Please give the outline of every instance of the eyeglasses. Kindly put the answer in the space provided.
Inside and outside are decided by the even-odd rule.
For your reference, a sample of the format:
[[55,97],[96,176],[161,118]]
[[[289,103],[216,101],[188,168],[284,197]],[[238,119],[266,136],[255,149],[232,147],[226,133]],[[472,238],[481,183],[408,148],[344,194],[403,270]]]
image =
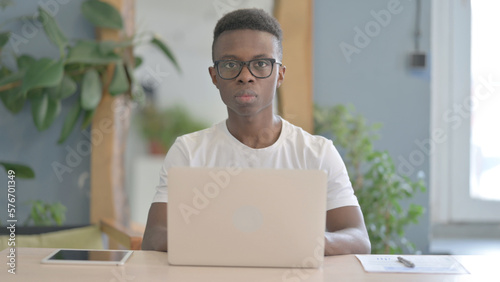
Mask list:
[[226,80],[230,80],[235,78],[239,76],[244,66],[246,65],[253,76],[257,78],[266,78],[272,75],[274,64],[283,65],[272,58],[263,58],[261,59],[256,59],[248,61],[228,60],[219,60],[214,62],[214,66],[217,70],[217,72],[222,79]]

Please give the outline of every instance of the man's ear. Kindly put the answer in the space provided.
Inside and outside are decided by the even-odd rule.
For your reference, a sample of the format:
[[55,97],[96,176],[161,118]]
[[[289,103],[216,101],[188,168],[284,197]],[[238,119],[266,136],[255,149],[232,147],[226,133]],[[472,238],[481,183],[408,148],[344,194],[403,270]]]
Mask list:
[[210,76],[213,84],[218,88],[217,79],[217,75],[216,71],[214,67],[210,66],[208,69],[209,73]]
[[279,69],[277,81],[277,87],[275,88],[279,88],[283,82],[285,76],[286,66],[282,65],[283,66],[279,66],[278,71]]

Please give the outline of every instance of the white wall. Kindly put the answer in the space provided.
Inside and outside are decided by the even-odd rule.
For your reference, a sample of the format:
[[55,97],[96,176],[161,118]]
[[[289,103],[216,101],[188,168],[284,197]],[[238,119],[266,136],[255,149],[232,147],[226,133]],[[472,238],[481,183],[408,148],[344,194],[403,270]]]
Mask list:
[[[174,67],[154,48],[147,46],[143,46],[137,49],[135,53],[144,59],[143,65],[139,67],[136,74],[140,79],[149,81],[157,85],[158,107],[166,107],[178,103],[182,104],[187,107],[194,116],[202,119],[211,125],[227,118],[227,109],[220,99],[219,92],[211,82],[208,72],[208,67],[212,65],[211,54],[211,48],[213,36],[213,30],[218,19],[225,13],[234,9],[254,7],[261,8],[272,14],[273,0],[186,0],[182,1],[174,0],[138,0],[136,4],[136,24],[137,32],[153,31],[162,37],[174,53],[182,69],[182,74],[177,73]],[[147,156],[145,145],[132,123],[129,135],[126,156],[126,168],[127,172],[126,181],[131,208],[131,217],[134,221],[145,224],[149,208],[158,180],[158,172],[160,168],[161,160]]]
[[273,1],[269,0],[250,1],[236,0],[220,0],[212,1],[198,0],[178,1],[170,0],[165,1],[143,0],[136,2],[136,25],[139,30],[153,30],[164,38],[175,54],[180,63],[182,70],[182,74],[177,73],[173,67],[161,56],[157,50],[150,47],[139,48],[136,52],[145,58],[145,65],[140,68],[138,75],[146,79],[151,78],[150,72],[156,70],[169,74],[158,82],[159,106],[167,106],[176,103],[183,103],[192,111],[193,115],[203,118],[211,123],[215,123],[226,118],[227,114],[225,106],[221,102],[217,89],[212,85],[208,72],[208,67],[212,65],[211,54],[211,47],[213,36],[213,29],[217,21],[223,13],[229,9],[248,7],[259,7],[271,12]]

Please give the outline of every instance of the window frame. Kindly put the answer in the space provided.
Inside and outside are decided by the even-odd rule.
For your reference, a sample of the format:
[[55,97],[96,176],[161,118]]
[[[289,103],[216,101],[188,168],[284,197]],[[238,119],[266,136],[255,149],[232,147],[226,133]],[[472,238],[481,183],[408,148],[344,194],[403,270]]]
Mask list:
[[[471,5],[469,0],[441,0],[432,2],[431,17],[432,22],[431,29],[432,70],[431,89],[431,144],[430,167],[431,171],[430,180],[430,194],[431,222],[435,225],[443,224],[472,223],[500,223],[500,202],[480,200],[470,197],[470,143],[471,129],[470,125],[471,91],[470,59],[471,55]],[[450,119],[456,117],[455,122]]]

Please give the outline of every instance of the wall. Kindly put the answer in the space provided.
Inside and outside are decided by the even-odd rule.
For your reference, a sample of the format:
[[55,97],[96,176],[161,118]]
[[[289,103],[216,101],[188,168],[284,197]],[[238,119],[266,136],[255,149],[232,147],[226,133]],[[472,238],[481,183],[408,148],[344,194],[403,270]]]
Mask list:
[[[382,138],[376,143],[377,149],[388,150],[398,164],[409,162],[410,166],[400,166],[399,171],[408,172],[414,180],[419,172],[429,176],[428,157],[413,153],[420,148],[414,143],[429,138],[429,105],[430,86],[428,68],[421,71],[414,71],[408,67],[408,57],[414,46],[413,36],[415,20],[415,1],[401,0],[397,9],[399,13],[391,14],[391,18],[359,53],[353,54],[349,63],[339,46],[342,42],[354,45],[355,27],[364,29],[366,24],[374,20],[371,11],[387,10],[390,0],[376,0],[371,1],[355,0],[347,1],[315,0],[314,59],[314,102],[329,105],[350,103],[371,122],[382,122],[384,126],[381,132]],[[273,1],[218,0],[212,1],[164,1],[160,3],[146,0],[137,2],[137,26],[139,30],[154,30],[163,36],[180,61],[183,72],[179,75],[168,62],[158,58],[153,49],[143,47],[137,50],[140,54],[148,54],[138,74],[144,80],[152,80],[158,88],[158,105],[165,106],[180,102],[187,105],[194,115],[213,123],[226,117],[226,111],[209,79],[207,68],[211,64],[210,49],[213,28],[223,9],[233,9],[251,5],[270,10]],[[132,145],[127,153],[128,189],[132,199],[142,198],[140,203],[132,203],[132,218],[144,222],[157,180],[157,169],[145,177],[134,176],[135,171],[152,171],[148,164],[161,162],[162,157],[152,158],[147,157],[143,142],[135,131],[131,129],[129,141]],[[428,250],[429,214],[425,214],[418,225],[408,228],[408,237],[424,252]],[[422,8],[422,30],[421,49],[429,54],[430,4],[428,0],[424,0]],[[428,209],[428,192],[417,195],[414,201]]]
[[[16,215],[20,225],[28,217],[30,202],[39,199],[51,203],[59,201],[67,207],[66,224],[71,225],[87,224],[89,220],[89,193],[90,185],[89,170],[90,156],[85,144],[88,140],[88,130],[75,130],[64,144],[58,146],[57,142],[66,115],[75,101],[74,96],[63,101],[62,112],[51,127],[46,131],[38,132],[32,121],[30,105],[26,104],[20,113],[13,115],[0,102],[0,160],[4,161],[21,163],[30,166],[35,172],[37,178],[30,180],[16,179]],[[39,4],[44,6],[46,10],[53,14],[63,31],[70,40],[90,38],[94,37],[93,29],[80,14],[81,1],[46,0],[32,1],[13,1],[14,4],[0,11],[0,24],[7,20],[24,15],[31,17],[35,16]],[[3,50],[1,63],[7,65],[11,63],[8,53],[28,53],[37,58],[46,57],[57,58],[58,50],[46,38],[42,28],[38,27],[30,21],[25,20],[20,23],[7,25],[2,30],[9,29],[18,35],[20,39],[16,41],[11,40]],[[2,194],[0,198],[0,218],[4,224],[7,217],[7,194]],[[71,172],[58,173],[52,167],[58,164],[66,166]],[[5,187],[7,179],[5,171],[0,169],[0,187]]]
[[[261,8],[272,13],[273,0],[212,0],[208,1],[192,0],[179,1],[173,0],[158,1],[150,0],[136,1],[136,24],[138,32],[153,31],[161,36],[173,51],[183,71],[179,74],[175,69],[155,48],[145,45],[136,49],[136,53],[144,58],[144,64],[137,69],[136,74],[141,82],[152,85],[156,90],[156,105],[161,108],[179,104],[184,105],[194,117],[204,120],[208,124],[214,124],[227,118],[227,111],[225,106],[222,102],[217,88],[213,85],[207,68],[212,65],[211,48],[213,37],[213,30],[218,19],[224,14],[235,9],[252,7]],[[163,160],[163,156],[148,156],[146,145],[137,130],[136,122],[137,114],[133,114],[132,127],[129,134],[126,156],[126,181],[131,207],[131,217],[134,221],[145,224],[149,208],[159,180],[158,174]]]
[[[428,186],[429,166],[428,149],[424,143],[429,137],[430,95],[429,66],[421,71],[412,70],[408,64],[408,56],[414,49],[414,41],[416,1],[404,0],[374,0],[370,1],[358,0],[343,1],[315,0],[314,35],[314,98],[316,103],[324,105],[353,104],[357,112],[365,116],[369,122],[380,122],[384,125],[380,133],[382,138],[375,144],[377,150],[388,150],[395,161],[399,172],[405,173],[415,180],[418,174],[426,176],[426,182]],[[407,229],[408,238],[415,243],[420,251],[427,252],[429,243],[429,216],[428,211],[417,225],[412,226]],[[422,34],[420,46],[429,56],[430,44],[430,1],[424,0],[422,4],[421,21]],[[414,202],[429,208],[427,192],[416,195]],[[341,47],[350,48],[353,53],[342,51]],[[390,14],[390,18],[372,15]]]
[[136,2],[136,24],[138,31],[152,31],[161,36],[167,43],[174,53],[180,64],[182,70],[179,74],[172,65],[154,48],[146,45],[136,49],[136,53],[144,58],[144,64],[137,71],[137,75],[142,82],[152,84],[156,89],[158,107],[166,107],[178,103],[185,105],[194,116],[201,118],[212,124],[227,118],[227,109],[220,99],[218,91],[211,81],[207,68],[212,65],[211,50],[213,35],[213,30],[218,19],[226,12],[240,8],[256,7],[265,9],[272,14],[273,0],[213,0],[209,1],[189,0],[182,1],[168,0],[162,1],[144,0]]
[[[429,87],[428,72],[412,72],[407,65],[407,58],[413,47],[412,35],[414,30],[415,1],[400,0],[401,13],[391,15],[390,23],[381,28],[368,44],[352,55],[349,63],[339,46],[342,42],[353,45],[357,27],[364,29],[366,24],[375,19],[369,12],[386,9],[391,0],[361,0],[341,1],[315,0],[315,48],[314,71],[315,102],[327,105],[342,103],[352,103],[370,122],[383,122],[382,139],[376,143],[377,149],[388,150],[397,162],[414,160],[410,168],[400,166],[401,170],[409,172],[413,179],[419,171],[429,175],[428,157],[420,160],[414,152],[420,148],[415,143],[429,138]],[[152,30],[158,32],[165,38],[181,63],[182,74],[177,74],[167,61],[162,61],[154,56],[156,51],[146,47],[136,50],[140,53],[153,55],[146,58],[139,76],[145,80],[158,78],[159,104],[164,106],[179,102],[187,104],[195,115],[214,123],[226,117],[226,111],[209,79],[207,68],[211,64],[210,51],[213,26],[223,10],[249,6],[261,7],[271,10],[272,1],[225,0],[205,1],[162,1],[142,0],[137,2],[137,31]],[[18,209],[18,219],[27,218],[27,203],[32,200],[41,199],[52,203],[56,198],[68,207],[67,224],[84,224],[88,222],[89,190],[89,156],[82,156],[80,160],[70,156],[83,141],[87,140],[88,131],[75,131],[63,145],[56,144],[65,115],[74,101],[70,99],[64,101],[61,115],[50,129],[41,133],[33,126],[29,104],[15,117],[0,104],[0,160],[20,162],[31,166],[37,175],[35,180],[17,180],[17,203],[25,206]],[[93,37],[93,31],[79,13],[80,0],[56,5],[56,0],[36,1],[15,1],[16,5],[0,11],[1,21],[20,15],[34,15],[38,3],[49,4],[64,32],[72,39]],[[25,37],[36,45],[20,44],[19,49],[37,56],[56,56],[57,52],[44,37],[43,32],[36,31]],[[127,172],[134,171],[134,158],[146,155],[144,145],[135,131],[131,129],[127,154]],[[408,235],[424,253],[428,245],[428,215],[426,214],[419,225],[408,228]],[[422,49],[429,52],[429,31],[430,13],[429,0],[422,2]],[[127,173],[128,190],[135,189],[146,195],[146,206],[154,193],[154,184],[141,183],[135,188],[130,187],[134,174]],[[50,164],[57,162],[67,165],[74,163],[73,172],[63,174],[61,182]],[[428,207],[428,192],[417,196],[415,202]],[[23,25],[12,26],[19,34],[23,34]],[[0,181],[5,182],[7,177],[4,171],[0,171]],[[0,207],[6,207],[6,197],[1,196]],[[0,209],[0,219],[6,219],[5,209]]]

